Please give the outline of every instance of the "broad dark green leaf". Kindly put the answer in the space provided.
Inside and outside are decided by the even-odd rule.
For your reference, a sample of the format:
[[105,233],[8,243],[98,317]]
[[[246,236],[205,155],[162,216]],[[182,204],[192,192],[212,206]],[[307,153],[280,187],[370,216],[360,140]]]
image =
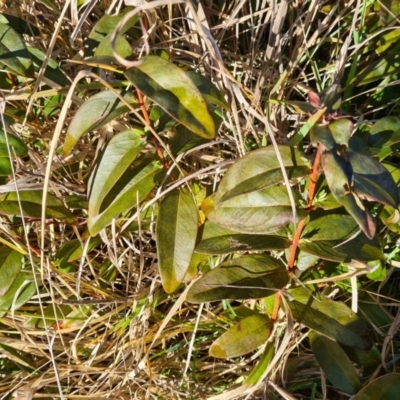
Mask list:
[[[15,136],[11,134],[7,133],[7,138],[5,132],[0,128],[0,157],[8,157],[10,152],[12,158],[14,154],[18,156],[23,156],[28,153],[28,149],[26,145],[22,140]],[[7,140],[10,148],[8,152],[7,145]]]
[[288,304],[294,319],[298,322],[303,324],[309,328],[343,345],[357,348],[363,350],[371,349],[372,343],[367,335],[367,327],[363,321],[346,305],[342,302],[330,300],[323,296],[312,292],[304,288],[300,287],[299,288],[287,290],[290,297]]
[[273,327],[273,323],[267,315],[261,314],[245,317],[238,323],[221,335],[211,346],[209,351],[211,356],[219,358],[225,358],[236,357],[250,352],[256,349],[267,341],[271,333]]
[[33,77],[33,71],[31,57],[22,39],[14,29],[8,25],[0,23],[0,64],[8,67],[10,71],[18,75],[29,77]]
[[190,78],[202,94],[205,100],[209,103],[217,105],[223,108],[230,112],[230,107],[225,98],[223,93],[207,78],[193,71],[186,71],[186,75]]
[[3,317],[12,306],[14,311],[19,308],[32,298],[36,291],[34,279],[32,273],[24,272],[20,272],[13,281],[12,284],[6,294],[0,297],[0,317]]
[[[68,155],[72,148],[81,137],[83,135],[88,132],[99,128],[129,110],[128,106],[121,102],[117,95],[110,91],[105,90],[93,96],[82,105],[75,114],[68,128],[63,149],[63,154]],[[124,99],[130,104],[134,104],[138,101],[130,92],[123,94]]]
[[[42,191],[38,190],[31,190],[29,191],[21,191],[17,194],[16,192],[11,192],[0,196],[0,211],[8,215],[14,215],[21,216],[21,213],[19,205],[19,199],[21,202],[23,217],[42,218]],[[52,218],[60,220],[68,224],[72,224],[77,223],[77,218],[64,206],[62,201],[58,199],[52,194],[48,192],[47,196],[46,211],[46,218]]]
[[358,375],[348,356],[338,343],[331,340],[314,332],[310,332],[309,337],[311,345],[311,348],[318,363],[329,380],[338,388],[342,391],[349,394],[355,394],[359,389],[361,385]]
[[374,380],[358,392],[351,400],[398,400],[400,391],[400,373],[389,373]]
[[[207,216],[209,220],[223,227],[237,232],[249,234],[267,234],[278,231],[287,225],[294,222],[293,213],[290,199],[286,187],[279,187],[273,186],[257,191],[248,192],[234,197],[221,203],[218,208],[210,212]],[[303,219],[306,215],[305,209],[297,208],[297,220]],[[299,196],[293,191],[295,199],[298,203]]]
[[162,58],[154,56],[143,57],[139,66],[126,71],[125,74],[129,81],[142,92],[167,112],[175,119],[199,136],[210,140],[216,136],[216,129],[214,121],[207,107],[206,101],[200,91],[193,82],[182,69]]
[[328,126],[336,143],[339,145],[346,145],[347,148],[354,125],[350,119],[346,118],[341,118],[330,122]]
[[[311,220],[306,224],[299,247],[303,251],[317,256],[323,259],[341,262],[348,262],[353,259],[361,261],[369,261],[373,260],[384,259],[384,255],[377,242],[369,240],[363,235],[358,235],[354,237],[359,229],[358,225],[351,216],[332,212],[328,213],[321,214],[317,213],[311,215]],[[355,238],[349,241],[353,237]]]
[[41,34],[38,28],[32,24],[32,21],[29,23],[24,19],[11,14],[1,12],[0,17],[0,24],[7,24],[11,26],[18,34],[23,35],[23,34],[27,35],[31,35],[35,36]]
[[206,221],[201,241],[199,243],[196,247],[195,251],[200,253],[211,254],[226,254],[241,251],[254,251],[280,249],[286,249],[291,245],[291,241],[286,237],[282,236],[264,235],[250,235],[237,232],[224,228],[210,221]]
[[198,213],[197,207],[190,192],[185,189],[171,191],[162,201],[160,205],[156,228],[156,234],[159,269],[164,289],[167,293],[171,293],[175,291],[184,280],[190,266],[197,235]]
[[8,291],[21,270],[22,264],[22,255],[16,251],[11,249],[8,247],[1,246],[0,249],[0,297],[5,295]]
[[389,171],[380,163],[372,157],[349,150],[347,153],[354,173],[354,187],[357,194],[365,196],[368,199],[397,208],[400,202],[399,189]]
[[[251,152],[237,161],[228,170],[221,182],[216,193],[216,204],[220,204],[223,202],[236,196],[255,191],[280,183],[284,182],[282,171],[273,146],[269,146]],[[293,179],[307,176],[311,171],[308,163],[301,153],[288,146],[279,146],[279,152],[286,170],[289,179]]]
[[226,299],[239,299],[262,298],[275,293],[286,285],[289,280],[288,272],[280,261],[265,254],[260,254],[256,255],[246,255],[223,263],[208,272],[192,286],[188,293],[187,300],[196,303],[221,300]]
[[354,218],[366,236],[371,239],[375,236],[376,230],[376,223],[372,216],[362,203],[353,187],[353,170],[352,165],[349,161],[348,156],[343,156],[337,153],[336,148],[329,151],[323,152],[321,161],[323,170],[329,187],[336,200],[345,207],[346,211]]
[[[136,207],[142,201],[143,201],[154,188],[156,184],[156,177],[163,167],[160,162],[151,157],[147,157],[134,162],[131,167],[126,169],[120,178],[108,183],[115,183],[109,190],[101,203],[101,207],[97,212],[91,211],[88,220],[88,227],[89,231],[92,236],[96,235],[99,231],[111,223],[112,219],[117,217],[131,209]],[[91,209],[89,200],[89,211]]]

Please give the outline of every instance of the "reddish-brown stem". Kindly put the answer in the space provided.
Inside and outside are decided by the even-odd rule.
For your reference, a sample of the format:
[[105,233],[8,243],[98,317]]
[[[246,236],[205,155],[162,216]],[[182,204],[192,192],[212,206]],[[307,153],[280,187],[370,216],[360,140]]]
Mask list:
[[[317,181],[319,172],[319,167],[321,160],[321,149],[322,148],[318,147],[311,174],[308,192],[307,211],[310,212],[312,208],[312,205],[315,194],[316,186]],[[297,250],[302,232],[305,226],[306,218],[305,218],[299,222],[291,244],[288,262],[288,268],[290,273],[293,273],[296,258]]]
[[[165,158],[161,148],[156,138],[152,135],[151,134],[151,138],[153,145],[154,145],[159,158],[161,161],[165,169],[167,170],[171,167],[169,163]],[[142,111],[142,113],[146,122],[146,124],[150,125],[150,120],[146,107],[145,107],[143,95],[141,91],[137,89],[137,94],[139,102],[140,107]],[[176,180],[176,177],[171,173],[170,175],[172,180]]]

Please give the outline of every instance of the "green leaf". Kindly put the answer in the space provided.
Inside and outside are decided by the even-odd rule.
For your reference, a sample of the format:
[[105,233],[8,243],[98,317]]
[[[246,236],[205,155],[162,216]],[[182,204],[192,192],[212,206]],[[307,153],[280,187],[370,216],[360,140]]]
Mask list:
[[[162,169],[162,164],[151,156],[145,157],[132,164],[131,167],[126,169],[119,180],[108,181],[108,170],[97,170],[99,175],[98,181],[107,181],[107,184],[114,184],[107,193],[104,190],[101,196],[106,195],[101,203],[101,207],[96,213],[92,210],[89,198],[89,210],[88,227],[89,231],[92,236],[96,235],[99,231],[111,223],[112,219],[131,209],[136,207],[142,201],[143,201],[154,188],[156,184],[156,176]],[[95,205],[97,210],[98,204]]]
[[184,280],[189,268],[196,241],[198,218],[198,212],[197,207],[190,192],[184,189],[172,191],[164,198],[160,205],[156,228],[156,237],[157,243],[159,268],[164,289],[168,293],[174,292]]
[[0,157],[0,176],[7,176],[12,174],[12,169],[11,162],[9,158],[10,157]]
[[[42,216],[42,191],[38,190],[32,190],[28,191],[12,192],[0,196],[0,211],[1,211],[8,215],[15,215],[24,217],[41,218]],[[73,224],[77,223],[77,218],[64,206],[62,201],[58,199],[52,194],[48,192],[47,196],[46,209],[46,218],[52,218],[60,220],[68,224]],[[21,206],[23,215],[21,215],[19,204],[19,199],[21,202]]]
[[[70,84],[69,80],[60,68],[58,63],[54,59],[50,58],[48,61],[44,75],[48,79],[62,86],[66,86]],[[46,54],[36,48],[28,46],[27,49],[31,55],[32,61],[35,67],[39,70],[43,64],[46,57]]]
[[143,132],[139,130],[131,129],[122,132],[114,136],[106,145],[102,155],[94,170],[94,172],[91,178],[89,198],[89,218],[94,218],[98,216],[103,200],[118,180],[132,163],[133,161],[146,144],[146,139],[142,136]]
[[191,79],[198,89],[202,94],[207,103],[215,104],[229,111],[230,111],[230,107],[225,98],[223,92],[218,89],[209,79],[193,71],[186,71],[186,75]]
[[112,40],[113,34],[111,33],[104,38],[99,44],[94,54],[95,57],[101,57],[108,56],[113,57],[113,50],[122,58],[126,58],[131,57],[133,53],[132,48],[128,41],[122,36],[117,36],[114,47],[113,49],[112,44]]
[[22,264],[22,257],[20,253],[7,247],[1,246],[0,249],[0,297],[5,295],[8,291],[21,270]]
[[30,55],[23,41],[16,31],[8,25],[0,23],[0,65],[3,65],[9,68],[12,73],[26,77],[33,77],[33,69]]
[[139,66],[126,71],[125,74],[129,81],[142,92],[167,112],[175,119],[199,136],[210,140],[216,136],[216,128],[213,119],[210,114],[205,100],[200,91],[184,71],[173,64],[162,58],[154,56],[143,57]]
[[354,153],[350,148],[347,153],[354,173],[354,187],[357,194],[365,196],[368,199],[397,208],[400,202],[399,189],[390,173],[381,163],[369,156],[355,152]]
[[[63,155],[65,156],[69,154],[72,148],[81,137],[86,133],[97,129],[124,113],[129,111],[128,106],[121,102],[115,93],[105,90],[93,96],[82,105],[75,114],[68,128],[63,149]],[[126,101],[130,104],[135,104],[137,101],[135,97],[130,93],[121,93]]]
[[223,263],[208,272],[192,286],[188,293],[187,300],[196,303],[221,300],[226,299],[239,299],[262,298],[274,294],[288,283],[289,279],[288,273],[284,266],[280,261],[265,254],[259,254],[257,255],[246,255]]
[[200,253],[211,254],[226,254],[241,251],[279,250],[288,248],[291,244],[291,242],[287,237],[268,235],[251,235],[239,233],[220,226],[210,221],[206,221],[201,241],[199,243],[196,247],[195,251]]
[[397,52],[393,52],[387,55],[383,58],[368,64],[368,66],[357,75],[350,83],[353,86],[360,86],[368,84],[378,80],[383,80],[394,74],[398,72],[400,64],[400,54]]
[[378,120],[371,128],[369,132],[368,143],[371,147],[372,146],[380,148],[386,145],[387,142],[390,141],[394,133],[400,129],[400,118],[396,116],[388,116]]
[[300,287],[288,290],[290,298],[288,305],[295,320],[300,323],[328,338],[334,340],[343,345],[357,348],[363,350],[367,350],[371,348],[372,344],[371,340],[366,336],[367,332],[367,328],[365,324],[348,306],[341,302],[330,300],[323,296],[316,293],[312,293],[304,288]]
[[342,391],[349,394],[355,394],[361,386],[359,378],[356,371],[347,355],[339,344],[314,332],[310,332],[309,336],[312,350],[317,361],[323,371],[329,380],[338,388]]
[[299,246],[302,251],[318,256],[323,259],[341,262],[348,262],[353,259],[361,261],[367,261],[385,259],[384,255],[377,243],[368,239],[362,235],[358,235],[353,240],[348,240],[356,235],[358,228],[357,224],[351,216],[345,214],[341,214],[334,212],[324,212],[322,215],[318,212],[311,214],[311,219],[307,224],[303,232],[301,241]]
[[266,369],[273,357],[275,352],[275,347],[273,343],[269,342],[267,344],[263,354],[259,360],[258,363],[251,372],[247,378],[244,383],[245,385],[249,385],[258,383],[261,377],[264,373]]
[[[238,195],[225,201],[216,209],[210,212],[207,216],[209,220],[225,228],[242,233],[255,234],[266,234],[277,231],[289,224],[294,222],[291,202],[286,187],[269,187],[264,189]],[[302,209],[297,209],[297,220],[303,219],[306,215],[306,211]],[[293,191],[293,192],[298,203],[299,196]]]
[[[269,146],[251,152],[241,158],[230,167],[221,182],[216,193],[216,205],[236,196],[255,191],[284,182],[284,179],[279,162],[273,147]],[[279,152],[286,170],[289,179],[299,178],[308,175],[311,171],[306,160],[302,157],[301,153],[288,146],[279,146]]]
[[348,158],[340,155],[334,148],[332,151],[323,152],[321,161],[323,170],[329,187],[336,200],[345,207],[346,211],[355,219],[366,236],[371,239],[375,236],[376,230],[376,223],[375,221],[367,209],[366,209],[357,195],[354,191],[353,174],[352,164],[350,163]]
[[[70,262],[75,260],[79,260],[83,254],[83,250],[82,243],[79,239],[74,239],[66,242],[61,246],[54,257],[55,263],[56,265],[60,265],[62,266]],[[91,251],[103,241],[98,237],[96,238],[92,238],[87,248],[87,254]]]
[[8,143],[10,147],[10,152],[11,156],[15,155],[20,156],[25,156],[28,152],[28,148],[22,140],[15,136],[7,132],[7,139],[5,132],[0,128],[0,157],[9,157],[9,152],[7,148],[7,140],[8,138]]
[[400,1],[398,0],[381,0],[379,1],[380,9],[380,21],[383,26],[386,26],[390,24],[397,19],[400,15]]
[[399,396],[400,388],[400,373],[389,373],[374,380],[360,390],[351,400],[397,400]]
[[13,312],[19,308],[28,301],[29,301],[36,291],[34,279],[31,273],[24,272],[20,272],[14,280],[12,284],[7,292],[4,296],[0,297],[0,317],[4,317],[4,316],[12,305],[13,307]]
[[243,319],[219,337],[210,347],[210,355],[219,358],[226,358],[237,357],[241,355],[246,354],[256,349],[267,341],[271,333],[273,327],[273,323],[268,316],[261,314],[247,317]]

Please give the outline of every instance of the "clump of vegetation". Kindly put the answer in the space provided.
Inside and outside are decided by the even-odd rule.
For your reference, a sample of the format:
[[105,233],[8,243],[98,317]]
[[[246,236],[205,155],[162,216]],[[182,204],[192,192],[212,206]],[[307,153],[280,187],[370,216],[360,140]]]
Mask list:
[[400,98],[398,92],[400,38],[398,1],[385,0],[347,4],[335,1],[293,2],[156,0],[152,1],[3,1],[0,16],[0,84],[2,89],[0,145],[0,346],[1,398],[106,398],[231,399],[235,398],[302,399],[396,399],[400,384],[398,331],[399,191]]

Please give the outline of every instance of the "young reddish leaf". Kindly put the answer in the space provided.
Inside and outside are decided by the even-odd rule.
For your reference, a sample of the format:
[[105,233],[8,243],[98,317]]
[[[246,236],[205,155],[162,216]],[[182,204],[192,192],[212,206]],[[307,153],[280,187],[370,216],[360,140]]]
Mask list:
[[362,388],[351,400],[398,400],[399,396],[400,388],[400,373],[388,373],[374,380],[367,385]]
[[[218,206],[223,202],[237,196],[254,191],[258,191],[264,188],[284,182],[284,178],[282,172],[281,167],[273,147],[269,146],[253,151],[236,161],[228,170],[221,182],[216,193],[215,202]],[[279,152],[286,170],[289,179],[299,178],[308,175],[311,171],[308,163],[301,153],[288,146],[279,146]]]
[[319,365],[329,380],[338,388],[344,392],[350,394],[355,394],[360,388],[361,384],[357,373],[348,356],[339,344],[329,339],[314,332],[310,332],[309,337],[313,353]]
[[160,57],[152,56],[142,57],[140,65],[126,71],[125,75],[132,84],[162,108],[175,119],[199,136],[208,139],[213,139],[216,135],[216,128],[213,119],[209,113],[205,99],[197,87],[184,71],[170,62]]
[[[63,149],[63,154],[64,156],[68,155],[78,140],[86,133],[99,128],[129,110],[129,109],[113,92],[105,90],[93,96],[82,105],[75,114],[68,128]],[[136,98],[130,93],[126,93],[123,97],[129,104],[133,104],[137,102]]]
[[371,341],[367,336],[367,328],[365,324],[348,306],[341,302],[330,300],[323,296],[311,292],[301,287],[288,290],[289,299],[288,304],[293,316],[296,321],[329,338],[336,341],[340,344],[364,350],[370,349],[372,345]]
[[190,266],[195,245],[197,234],[198,212],[197,207],[190,192],[184,189],[172,191],[162,201],[160,205],[156,228],[156,235],[158,254],[159,269],[164,289],[167,293],[171,293],[175,291],[184,280]]
[[188,293],[187,300],[196,303],[221,300],[226,299],[238,299],[263,298],[275,293],[286,285],[290,279],[287,271],[282,263],[274,258],[264,254],[248,255],[225,262],[221,264],[207,273],[192,286]]
[[221,335],[210,347],[210,355],[219,358],[227,358],[236,357],[250,352],[256,349],[267,341],[271,333],[273,327],[273,323],[267,315],[261,314],[245,317],[238,323]]

